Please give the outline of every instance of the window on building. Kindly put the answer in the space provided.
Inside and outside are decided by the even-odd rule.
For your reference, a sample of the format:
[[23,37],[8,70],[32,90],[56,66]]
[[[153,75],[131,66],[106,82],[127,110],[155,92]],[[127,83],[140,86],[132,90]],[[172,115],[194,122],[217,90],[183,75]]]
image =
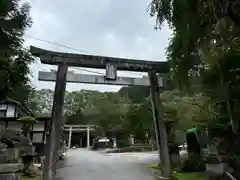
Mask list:
[[34,132],[33,135],[33,141],[32,139],[33,143],[42,143],[43,141],[43,133],[41,132]]
[[6,110],[0,110],[0,118],[2,118],[6,117]]

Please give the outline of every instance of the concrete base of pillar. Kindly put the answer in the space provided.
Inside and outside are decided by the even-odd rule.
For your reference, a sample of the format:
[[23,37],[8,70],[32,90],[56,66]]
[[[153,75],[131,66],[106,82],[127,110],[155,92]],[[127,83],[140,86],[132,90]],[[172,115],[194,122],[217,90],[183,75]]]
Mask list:
[[0,174],[0,179],[3,180],[20,180],[21,178],[21,174],[19,173],[8,173],[4,174]]

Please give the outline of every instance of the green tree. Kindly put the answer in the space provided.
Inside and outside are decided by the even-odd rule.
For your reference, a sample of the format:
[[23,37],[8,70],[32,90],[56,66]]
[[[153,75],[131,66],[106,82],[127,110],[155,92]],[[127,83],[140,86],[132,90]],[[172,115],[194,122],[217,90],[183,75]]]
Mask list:
[[134,135],[134,138],[137,140],[142,141],[146,140],[146,134],[150,134],[150,129],[152,129],[152,120],[151,116],[149,119],[149,115],[147,107],[143,106],[146,104],[130,104],[129,107],[128,111],[126,114],[125,118],[126,118],[123,124],[123,127],[128,130],[126,131],[130,134],[128,135]]
[[171,128],[172,127],[175,135],[174,139],[179,143],[182,143],[185,139],[185,131],[190,128],[194,126],[207,126],[216,123],[219,116],[219,112],[217,112],[213,101],[202,93],[198,93],[193,95],[189,95],[185,93],[176,90],[174,91],[166,91],[162,93],[161,97],[163,102],[164,116],[164,122],[172,122]]
[[96,125],[100,126],[102,131],[102,134],[106,134],[107,130],[113,128],[118,125],[123,121],[124,115],[128,108],[126,99],[125,98],[121,98],[118,93],[106,92],[104,93],[96,93],[93,97],[91,101],[91,107],[87,110],[92,112],[89,114],[95,114],[96,119],[95,120]]
[[[67,124],[91,124],[100,126],[104,135],[110,128],[115,128],[121,124],[124,118],[125,113],[127,110],[129,102],[127,98],[120,96],[118,93],[108,92],[103,93],[96,91],[80,90],[82,91],[67,92],[65,93],[64,112],[67,117]],[[51,114],[52,107],[53,101],[53,91],[49,89],[43,89],[41,90],[35,90],[30,94],[29,103],[30,108],[37,114]]]
[[25,30],[32,24],[31,20],[29,16],[29,11],[30,7],[28,3],[23,3],[19,0],[13,0],[11,1],[1,1],[0,8],[1,25],[5,25],[0,29],[0,75],[1,79],[0,86],[0,99],[5,99],[3,98],[10,97],[19,100],[24,103],[26,103],[28,96],[28,92],[31,90],[29,82],[29,64],[34,61],[28,50],[23,47],[23,37]]
[[[150,12],[152,16],[156,15],[157,27],[161,27],[164,21],[166,20],[173,31],[173,35],[167,51],[169,60],[172,66],[172,70],[174,75],[180,85],[189,83],[189,76],[197,73],[198,72],[204,72],[213,66],[217,66],[218,64],[219,57],[230,51],[235,49],[239,41],[239,34],[238,25],[231,14],[238,15],[239,9],[236,9],[236,6],[240,2],[236,0],[232,1],[219,0],[221,1],[209,0],[186,1],[164,0],[154,0],[150,5]],[[214,60],[212,60],[212,56],[215,56]]]
[[221,119],[225,119],[224,122],[230,121],[232,123],[235,133],[239,128],[238,122],[239,116],[239,100],[235,98],[238,97],[239,81],[239,71],[240,65],[238,61],[239,57],[240,42],[239,19],[239,8],[237,8],[239,4],[239,0],[228,1],[222,0],[218,1],[212,0],[182,1],[168,0],[170,1],[160,0],[154,0],[150,5],[150,12],[152,16],[156,16],[157,23],[157,27],[161,27],[164,21],[167,21],[170,27],[173,31],[173,36],[167,50],[168,60],[172,67],[172,73],[180,88],[189,91],[189,89],[197,85],[198,91],[204,92],[207,96],[211,98],[211,102],[215,103],[214,107],[221,112]]
[[28,104],[30,109],[37,114],[51,114],[53,102],[54,91],[49,89],[43,89],[39,90],[32,90],[30,94],[29,93],[29,97]]
[[129,98],[130,101],[134,103],[140,103],[144,101],[145,101],[145,99],[149,96],[150,90],[149,92],[149,87],[136,87],[132,86],[134,87],[124,87],[119,90],[118,94],[123,97]]

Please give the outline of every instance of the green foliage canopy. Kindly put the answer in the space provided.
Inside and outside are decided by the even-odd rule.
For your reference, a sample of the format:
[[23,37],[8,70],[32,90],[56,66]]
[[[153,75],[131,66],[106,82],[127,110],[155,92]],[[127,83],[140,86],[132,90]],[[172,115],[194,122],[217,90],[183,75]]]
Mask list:
[[29,12],[30,8],[29,4],[23,3],[19,0],[13,0],[11,1],[1,1],[0,10],[0,16],[4,18],[1,19],[1,23],[9,26],[5,26],[0,29],[0,78],[0,99],[4,99],[7,97],[17,100],[23,103],[26,103],[28,96],[28,94],[31,89],[29,82],[29,64],[34,61],[28,50],[23,45],[23,36],[26,29],[31,26],[31,20],[29,16]]

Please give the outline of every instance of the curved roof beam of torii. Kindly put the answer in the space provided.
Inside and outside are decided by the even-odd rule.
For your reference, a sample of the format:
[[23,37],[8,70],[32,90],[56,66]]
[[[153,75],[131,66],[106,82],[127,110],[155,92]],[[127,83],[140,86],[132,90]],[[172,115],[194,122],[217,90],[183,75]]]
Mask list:
[[112,63],[116,65],[118,71],[119,70],[126,71],[147,72],[154,70],[158,73],[168,73],[169,71],[169,67],[167,62],[165,61],[152,61],[142,60],[132,59],[122,58],[103,56],[92,55],[80,54],[66,53],[50,51],[39,48],[32,46],[30,48],[31,53],[35,56],[40,58],[41,62],[45,64],[58,65],[62,63],[65,63],[69,65],[69,66],[73,66],[89,68],[105,69],[106,67],[106,63]]

